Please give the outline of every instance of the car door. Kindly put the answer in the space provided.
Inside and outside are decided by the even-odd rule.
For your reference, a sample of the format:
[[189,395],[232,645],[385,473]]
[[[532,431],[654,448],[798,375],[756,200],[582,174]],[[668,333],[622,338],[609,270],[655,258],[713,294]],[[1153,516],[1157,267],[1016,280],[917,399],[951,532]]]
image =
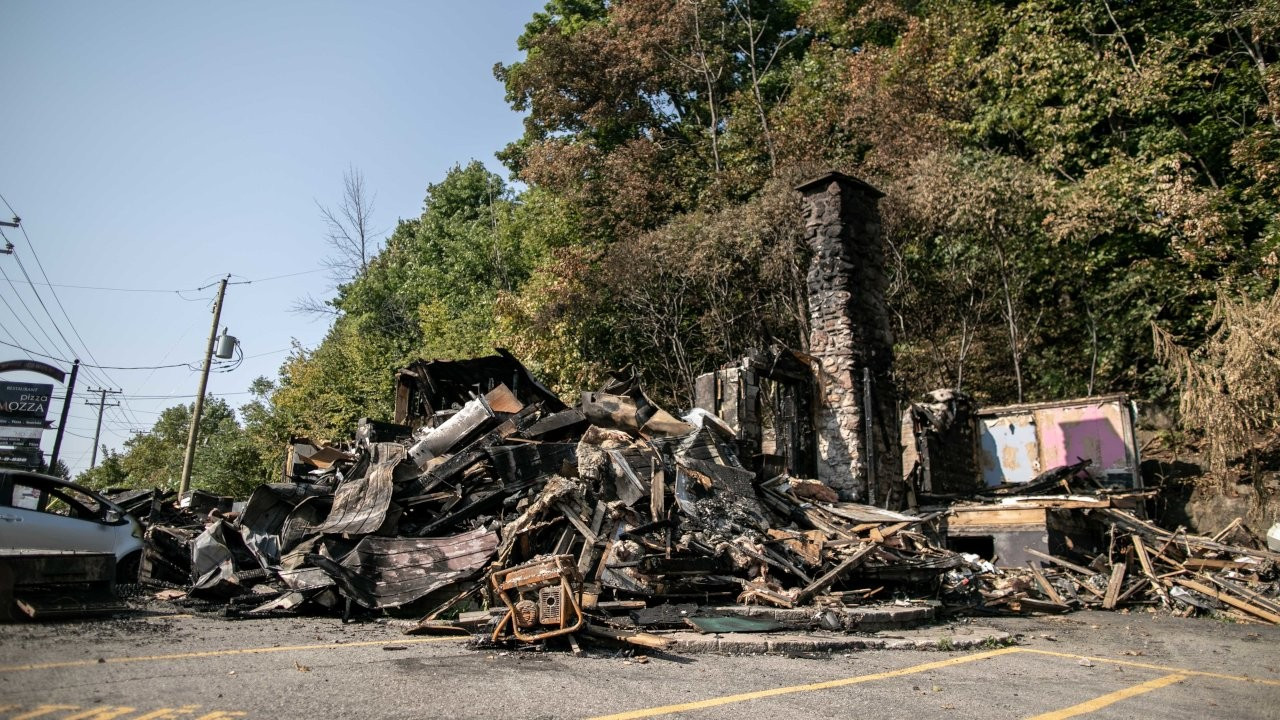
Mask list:
[[0,513],[6,518],[0,521],[0,547],[54,550],[67,550],[116,553],[119,531],[116,527],[102,523],[100,515],[104,508],[89,505],[67,489],[36,476],[24,475],[10,475],[7,490]]

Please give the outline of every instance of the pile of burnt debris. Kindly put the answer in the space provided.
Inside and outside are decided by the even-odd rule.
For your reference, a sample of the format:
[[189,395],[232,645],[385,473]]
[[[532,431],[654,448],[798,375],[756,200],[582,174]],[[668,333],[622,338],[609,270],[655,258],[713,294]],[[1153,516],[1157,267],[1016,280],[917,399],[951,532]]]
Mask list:
[[424,630],[489,623],[495,636],[534,640],[591,626],[596,634],[632,624],[611,621],[608,615],[673,603],[708,605],[757,604],[785,608],[919,598],[936,602],[945,592],[948,573],[975,567],[964,555],[942,549],[923,532],[930,519],[837,500],[835,493],[817,482],[783,475],[761,480],[735,457],[733,431],[709,412],[697,410],[679,419],[652,403],[631,375],[620,374],[597,392],[584,393],[578,406],[567,407],[507,354],[467,361],[422,363],[408,370],[420,379],[401,401],[416,404],[424,421],[418,428],[363,420],[346,449],[295,441],[288,464],[290,482],[261,485],[236,513],[224,502],[198,494],[181,510],[161,495],[132,500],[148,523],[141,582],[226,605],[234,615],[249,616],[296,612],[414,612]]
[[[1260,551],[1242,558],[1239,548],[1159,530],[1105,500],[1070,500],[1067,508],[1114,527],[1109,548],[1086,567],[1044,552],[1026,571],[999,567],[975,554],[944,549],[948,521],[964,526],[949,507],[899,512],[841,500],[832,489],[814,480],[749,471],[737,456],[740,439],[728,423],[700,408],[678,419],[649,400],[632,374],[622,372],[569,408],[508,353],[469,360],[422,362],[401,371],[396,418],[415,418],[408,424],[361,421],[350,444],[340,447],[294,441],[282,482],[260,486],[243,505],[196,492],[180,508],[171,496],[144,492],[118,499],[148,524],[140,581],[167,598],[218,604],[229,617],[257,617],[299,613],[366,614],[384,612],[420,618],[413,631],[474,633],[526,642],[579,633],[657,647],[665,641],[641,630],[679,626],[713,632],[777,629],[778,623],[731,612],[748,605],[791,610],[812,628],[838,608],[883,602],[978,612],[1056,612],[1098,605],[1108,608],[1143,602],[1190,608],[1249,604],[1251,617],[1276,621],[1276,556]],[[1079,466],[1053,472],[990,502],[1036,499],[1025,492],[1069,483]]]

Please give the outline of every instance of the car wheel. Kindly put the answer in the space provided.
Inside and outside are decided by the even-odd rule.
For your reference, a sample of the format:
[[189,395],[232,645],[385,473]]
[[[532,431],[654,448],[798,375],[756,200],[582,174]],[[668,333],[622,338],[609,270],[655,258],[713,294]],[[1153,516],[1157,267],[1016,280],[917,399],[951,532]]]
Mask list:
[[127,556],[118,562],[116,568],[116,583],[133,585],[139,582],[141,551],[137,551]]

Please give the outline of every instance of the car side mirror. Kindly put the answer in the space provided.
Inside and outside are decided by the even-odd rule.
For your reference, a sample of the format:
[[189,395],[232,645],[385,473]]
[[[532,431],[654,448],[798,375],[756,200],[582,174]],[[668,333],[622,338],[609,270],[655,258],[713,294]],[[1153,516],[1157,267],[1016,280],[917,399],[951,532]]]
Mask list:
[[120,511],[115,509],[108,509],[105,514],[104,518],[107,523],[111,523],[113,524],[118,522],[122,519],[122,515]]

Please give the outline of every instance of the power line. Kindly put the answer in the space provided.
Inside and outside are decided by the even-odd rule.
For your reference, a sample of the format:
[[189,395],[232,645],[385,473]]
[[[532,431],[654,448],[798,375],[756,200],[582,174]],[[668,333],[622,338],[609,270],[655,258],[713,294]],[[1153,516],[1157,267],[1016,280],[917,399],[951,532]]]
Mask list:
[[[16,312],[5,298],[0,294],[0,300],[10,312],[13,316],[14,320],[18,322],[19,326],[23,328],[35,343],[35,344],[40,345],[38,340],[25,325],[18,316]],[[30,351],[23,350],[25,351],[30,359],[34,357]],[[9,332],[10,339],[17,341],[12,332]]]
[[[181,297],[183,293],[191,293],[198,292],[216,285],[216,281],[211,284],[193,288],[173,289],[145,288],[132,288],[45,282],[36,282],[28,280],[15,280],[14,282],[50,288],[74,289],[110,292],[157,294],[176,294]],[[256,283],[263,283],[276,280],[323,272],[324,268],[299,272],[227,283],[231,285],[244,285]],[[189,298],[180,298],[189,302],[198,302],[209,298]]]
[[160,411],[146,410],[134,408],[133,411],[135,413],[147,414],[152,415],[162,415],[165,411]]
[[[244,285],[256,283],[262,283],[282,279],[312,274],[327,271],[325,267],[311,270],[254,279],[232,282],[228,282],[229,285]],[[205,286],[206,287],[212,287],[215,283]]]
[[[81,362],[81,367],[108,370],[150,370],[183,367],[191,367],[191,363],[178,363],[166,365],[154,366],[109,366],[90,364]],[[38,352],[21,346],[16,344],[0,341],[0,345],[5,345],[20,350],[29,354],[34,354],[49,359],[64,363],[69,363],[69,360],[45,353]]]
[[291,351],[294,348],[290,347],[265,352],[252,355],[244,356],[243,359],[250,359],[287,352]]
[[86,440],[93,440],[93,438],[85,435],[81,435],[72,431],[64,429],[64,434],[79,438]]
[[[112,366],[88,364],[82,362],[80,367],[107,370],[153,370],[185,367],[194,372],[196,371],[195,362],[148,366]],[[33,354],[62,363],[70,363],[70,360],[45,353],[38,352],[13,343],[0,340],[0,344],[20,350],[29,354]],[[214,365],[216,371],[226,372],[238,365],[238,362],[229,362]],[[277,350],[240,358],[240,360],[259,357],[288,351],[289,348]]]
[[82,462],[85,456],[89,452],[86,448],[86,450],[82,451],[78,457],[73,462],[68,464],[68,468],[74,465],[78,465],[81,461]]
[[[121,395],[122,398],[137,399],[168,399],[195,398],[195,393],[190,394],[162,395]],[[236,391],[234,392],[212,393],[206,393],[206,395],[214,397],[220,397],[236,395],[254,394],[250,391]]]
[[[101,365],[78,331],[54,289],[50,286],[50,292],[73,333],[90,359],[96,364]],[[19,227],[46,284],[49,279],[34,245],[31,241],[25,227],[20,223]],[[33,284],[32,291],[49,317],[60,337],[66,342],[66,338],[61,331],[37,290]],[[16,218],[18,214],[4,196],[0,193],[0,199]],[[31,280],[20,257],[14,254],[19,266],[27,280]],[[103,384],[118,385],[104,370],[103,375],[111,382]],[[79,354],[67,341],[67,346],[75,356]],[[91,368],[88,373],[91,376],[99,374]],[[127,414],[128,406],[126,402],[122,411]]]
[[[44,282],[35,282],[27,280],[16,280],[16,282],[37,286],[53,288],[88,290],[98,291],[132,293],[165,294],[176,294],[181,297],[183,293],[199,292],[199,288],[173,289],[127,288]],[[182,297],[181,299],[190,302],[196,302],[207,298],[190,298]]]
[[[56,332],[65,345],[73,354],[78,354],[74,347],[66,337],[44,301],[43,297],[33,288],[33,294],[47,317],[48,317]],[[25,278],[30,282],[30,277],[20,256],[15,252],[13,256]],[[78,340],[80,338],[68,316],[67,320]],[[56,293],[50,293],[54,295],[55,301],[57,298]],[[63,314],[66,318],[66,311],[62,309]],[[85,345],[81,338],[81,346]],[[61,304],[59,300],[58,304],[61,310]],[[30,242],[28,239],[28,244],[30,247]]]
[[[28,272],[20,255],[13,254],[27,284],[64,345],[74,357],[81,354],[68,339],[37,288],[37,285],[47,287],[68,326],[92,364],[83,364],[86,375],[100,385],[120,385],[109,375],[108,370],[148,370],[153,373],[159,369],[189,366],[185,363],[163,366],[105,366],[98,360],[82,337],[62,302],[55,288],[59,286],[51,282],[40,258],[38,252],[25,227],[18,219],[16,211],[6,198],[0,193],[0,199],[14,216],[14,222],[22,234],[44,281],[40,283],[35,282]],[[29,307],[14,283],[0,265],[0,271],[33,321],[55,349],[57,345]],[[266,282],[316,273],[324,269],[314,269],[260,278],[238,281],[232,284],[243,285]],[[39,355],[66,363],[66,359],[58,358],[40,342],[15,312],[14,317],[35,342],[44,352]],[[130,417],[132,410],[126,395],[121,394],[120,412],[126,421],[141,425],[136,416]],[[218,369],[224,373],[237,368],[244,358],[242,353],[233,363],[225,364]],[[4,343],[31,355],[32,351],[14,343]],[[196,293],[208,288],[211,284],[195,289]],[[206,359],[205,373],[212,368]],[[131,291],[126,288],[114,288],[113,291]],[[0,230],[0,235],[7,243],[9,239]],[[88,288],[106,289],[99,286],[82,286]],[[174,290],[181,298],[184,291]],[[227,282],[225,277],[222,281],[224,289]],[[198,404],[204,397],[196,398]]]
[[[114,425],[118,427],[130,428],[137,427],[145,427],[150,428],[154,424],[144,424],[136,425],[126,421],[122,421],[107,415],[106,422]],[[80,415],[73,413],[69,413],[68,417],[71,419],[93,423],[96,422],[96,417]],[[109,409],[116,406],[108,405]]]
[[[33,322],[52,346],[56,347],[57,343],[52,338],[44,328],[22,296],[13,285],[13,281],[9,277],[3,266],[4,265],[0,265],[0,276],[6,280],[14,290],[15,296]],[[26,330],[36,345],[48,352],[47,348],[43,345],[31,330],[26,325],[7,302],[5,301],[6,306],[13,312],[20,325]],[[5,237],[3,232],[0,232],[0,237]]]
[[[18,291],[16,286],[13,281],[4,270],[2,265],[0,265],[0,276],[4,277],[14,291],[17,298],[41,332],[53,347],[57,347],[57,344],[44,328],[43,324],[36,317],[34,313]],[[68,350],[74,355],[80,354],[72,345],[61,331],[60,327],[37,290],[32,286],[32,292],[44,311],[50,322]],[[101,376],[97,374],[94,370],[88,369],[85,374],[91,379],[101,383]],[[14,254],[15,260],[17,260],[19,267],[28,280],[31,280],[24,265],[21,261],[20,257]],[[20,226],[19,228],[22,232],[27,242],[28,246],[32,248],[34,254],[34,247],[31,243],[25,229]],[[69,361],[61,358],[57,358],[46,350],[44,356],[50,358],[59,360],[65,363]],[[44,345],[38,341],[34,334],[31,334],[32,339],[36,340],[36,344],[45,350]],[[0,230],[0,237],[4,237],[7,242],[7,236]],[[19,348],[29,353],[33,352],[24,348]],[[12,212],[12,207],[5,201],[6,204]],[[0,201],[5,199],[0,195]],[[87,346],[85,347],[86,352],[89,352]],[[83,346],[83,340],[81,342]]]

